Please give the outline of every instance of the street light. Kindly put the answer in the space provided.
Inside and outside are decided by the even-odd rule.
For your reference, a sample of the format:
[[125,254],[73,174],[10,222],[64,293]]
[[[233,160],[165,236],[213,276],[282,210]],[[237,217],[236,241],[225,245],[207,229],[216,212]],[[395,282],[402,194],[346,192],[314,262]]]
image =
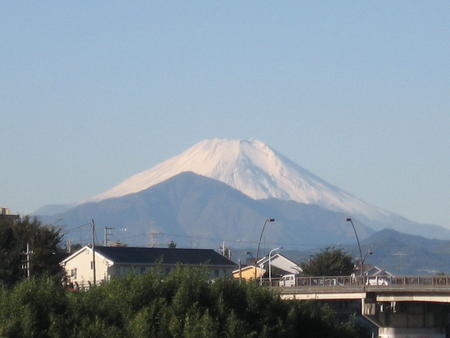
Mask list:
[[256,263],[258,262],[259,256],[260,245],[263,234],[267,223],[270,222],[275,222],[275,219],[273,218],[267,218],[265,221],[263,226],[261,232],[258,244],[256,256],[255,267],[255,280],[256,278]]
[[282,247],[278,247],[280,248],[275,248],[270,251],[269,254],[269,258],[268,262],[269,268],[269,280],[270,286],[272,286],[271,281],[271,256],[273,251],[280,250],[284,248]]
[[351,218],[347,218],[346,221],[351,223],[352,226],[354,231],[357,242],[360,255],[360,273],[362,277],[363,275],[363,259],[362,252],[358,236],[356,230],[356,229],[353,222]]

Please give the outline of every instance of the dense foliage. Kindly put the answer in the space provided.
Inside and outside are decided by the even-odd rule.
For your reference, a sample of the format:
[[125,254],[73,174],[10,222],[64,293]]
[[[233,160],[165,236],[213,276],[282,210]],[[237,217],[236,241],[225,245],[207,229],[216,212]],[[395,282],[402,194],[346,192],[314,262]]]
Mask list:
[[310,260],[306,263],[301,264],[301,268],[306,276],[349,276],[354,270],[354,265],[352,261],[352,257],[340,249],[331,248],[327,248],[319,253],[311,256]]
[[212,284],[201,271],[179,268],[165,277],[155,272],[142,275],[131,275],[113,280],[103,285],[95,287],[88,291],[75,293],[66,291],[52,279],[44,278],[21,281],[13,287],[0,287],[0,336],[11,337],[206,337],[351,337],[360,336],[354,323],[338,323],[332,310],[303,303],[282,301],[277,294],[251,283],[246,284],[228,280],[217,280]]
[[62,277],[62,270],[59,264],[63,256],[63,252],[58,246],[61,240],[61,236],[58,230],[51,227],[42,225],[39,221],[26,217],[17,220],[0,217],[0,281],[7,285],[11,285],[21,280],[27,275],[24,267],[26,260],[25,252],[28,244],[32,253],[30,261],[30,271],[33,276],[41,276],[45,275]]

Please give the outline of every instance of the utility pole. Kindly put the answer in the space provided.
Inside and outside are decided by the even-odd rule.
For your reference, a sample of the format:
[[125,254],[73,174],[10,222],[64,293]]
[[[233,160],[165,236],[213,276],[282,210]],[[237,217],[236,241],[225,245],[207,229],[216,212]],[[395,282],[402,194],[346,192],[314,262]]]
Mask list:
[[26,256],[26,262],[25,267],[27,275],[27,279],[29,280],[31,275],[30,269],[31,255],[34,253],[30,249],[29,243],[27,241],[27,245],[26,252],[24,253]]
[[107,247],[109,243],[109,235],[111,235],[111,231],[114,229],[111,227],[105,226],[104,229],[104,246]]
[[71,244],[72,246],[71,242],[72,242],[69,238],[66,242],[66,249],[67,253],[69,253],[70,255],[71,251]]
[[93,218],[92,220],[92,260],[93,278],[93,283],[95,286],[96,282],[96,275],[95,256],[95,223]]
[[242,270],[241,261],[240,257],[238,261],[239,273],[239,284],[241,284],[242,278]]
[[160,232],[154,231],[153,232],[149,232],[148,234],[150,238],[149,242],[149,246],[153,248],[154,247],[158,246],[158,237],[160,234]]

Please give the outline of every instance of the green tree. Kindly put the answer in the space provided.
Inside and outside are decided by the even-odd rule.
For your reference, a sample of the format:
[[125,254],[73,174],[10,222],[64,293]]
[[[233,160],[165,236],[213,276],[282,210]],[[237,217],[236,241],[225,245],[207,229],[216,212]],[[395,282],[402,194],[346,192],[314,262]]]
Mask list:
[[354,270],[354,265],[352,261],[352,257],[341,249],[327,248],[321,252],[310,257],[310,260],[306,263],[302,263],[301,266],[304,274],[308,276],[347,276],[351,274]]
[[65,252],[58,246],[62,237],[58,229],[41,224],[38,220],[25,217],[18,220],[0,218],[0,281],[8,285],[12,285],[26,276],[26,271],[22,268],[26,260],[25,252],[28,244],[32,252],[30,262],[30,271],[33,276],[41,276],[45,275],[63,277],[62,269],[59,264]]
[[4,288],[0,293],[0,337],[65,337],[67,332],[66,321],[67,300],[63,289],[59,282],[47,277],[36,279],[24,280],[16,284],[13,288],[9,289]]

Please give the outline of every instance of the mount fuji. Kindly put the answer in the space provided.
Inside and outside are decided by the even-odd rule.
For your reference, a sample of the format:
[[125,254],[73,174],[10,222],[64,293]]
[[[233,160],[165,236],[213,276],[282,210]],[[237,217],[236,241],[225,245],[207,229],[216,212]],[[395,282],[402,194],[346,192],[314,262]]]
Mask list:
[[235,140],[213,139],[200,142],[179,155],[172,158],[150,169],[134,175],[111,189],[88,200],[97,201],[114,198],[141,191],[151,187],[183,172],[190,172],[220,181],[254,199],[266,199],[271,198],[296,201],[301,203],[317,205],[330,210],[345,212],[350,215],[361,215],[369,219],[384,219],[391,214],[377,207],[371,206],[359,199],[328,183],[296,164],[262,142],[257,140]]
[[[242,140],[210,139],[198,143],[179,155],[165,161],[150,169],[132,176],[111,189],[88,200],[90,202],[96,202],[111,198],[115,198],[142,191],[162,182],[183,172],[192,172],[196,174],[220,181],[239,191],[253,199],[273,199],[290,200],[309,205],[315,205],[328,210],[340,212],[350,216],[358,218],[367,225],[376,229],[391,228],[401,231],[417,233],[414,223],[400,216],[369,204],[316,176],[287,158],[261,141],[257,140]],[[433,229],[439,232],[439,227]],[[423,231],[429,235],[429,231]]]
[[159,164],[152,168],[134,175],[107,191],[91,198],[58,215],[68,222],[84,222],[94,216],[108,225],[118,221],[142,232],[153,230],[192,235],[202,233],[211,236],[250,238],[259,229],[253,229],[251,224],[259,224],[265,217],[277,215],[277,219],[282,225],[277,231],[276,237],[280,240],[297,234],[303,238],[307,237],[319,244],[333,243],[333,241],[352,241],[352,233],[341,229],[346,217],[351,217],[357,220],[362,233],[367,235],[376,230],[388,228],[403,232],[434,238],[450,238],[450,230],[434,225],[416,223],[393,213],[371,205],[314,175],[259,140],[242,140],[210,139],[198,143],[182,153]]

